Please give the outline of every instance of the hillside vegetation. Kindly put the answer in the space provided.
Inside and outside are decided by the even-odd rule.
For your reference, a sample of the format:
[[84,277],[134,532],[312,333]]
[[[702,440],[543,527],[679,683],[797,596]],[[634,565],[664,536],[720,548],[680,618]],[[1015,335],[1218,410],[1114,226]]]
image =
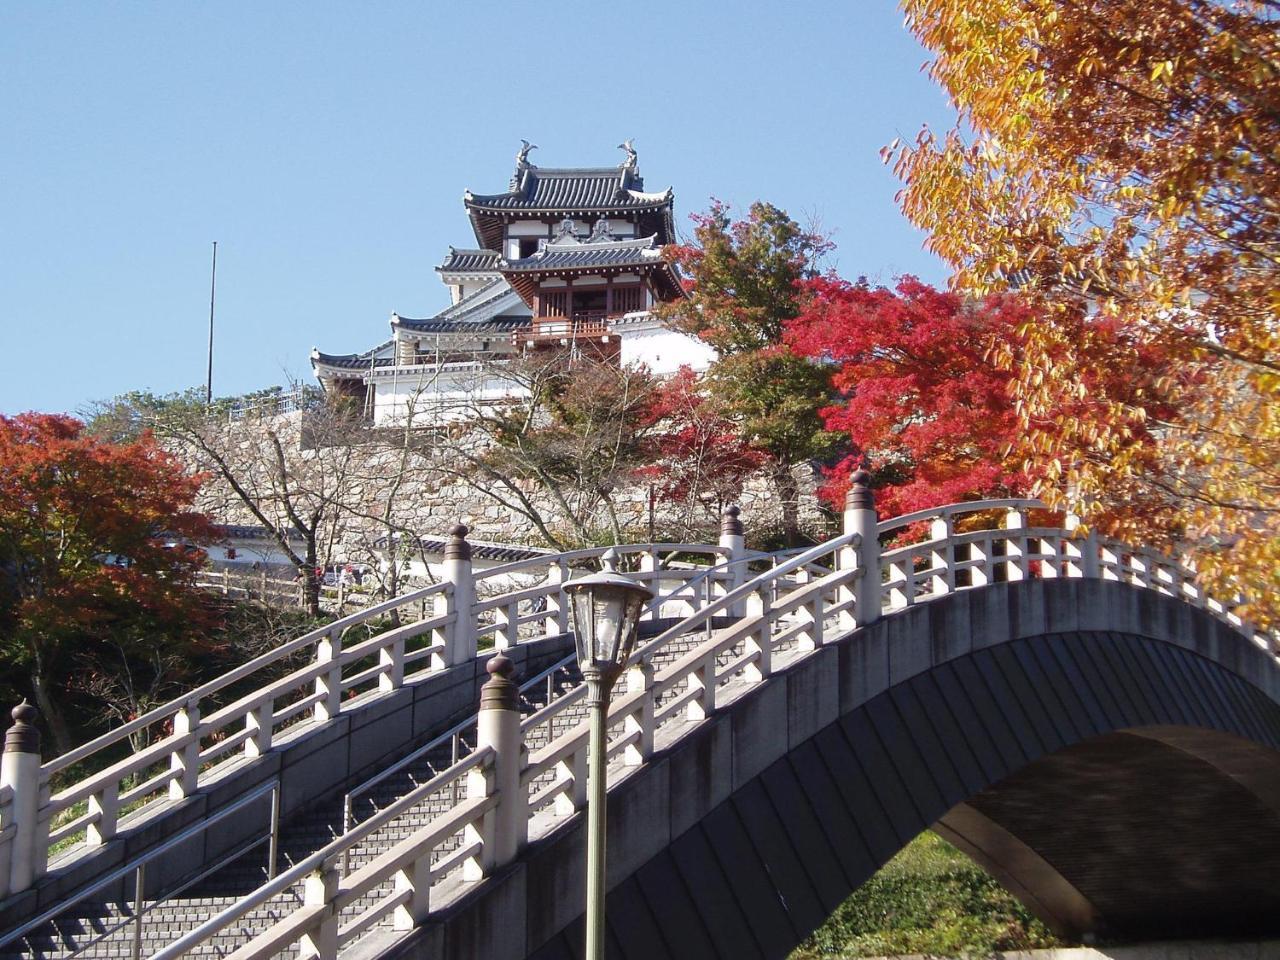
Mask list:
[[790,960],[818,960],[910,954],[969,958],[986,957],[996,952],[1063,945],[1008,892],[964,854],[929,830],[921,834],[839,907],[833,915],[791,955]]

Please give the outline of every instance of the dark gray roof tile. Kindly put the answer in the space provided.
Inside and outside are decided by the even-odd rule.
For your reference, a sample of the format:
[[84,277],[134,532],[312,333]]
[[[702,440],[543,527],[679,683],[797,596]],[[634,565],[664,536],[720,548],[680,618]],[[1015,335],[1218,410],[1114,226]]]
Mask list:
[[457,249],[450,246],[448,257],[435,269],[439,272],[445,273],[482,272],[491,272],[495,270],[497,261],[500,255],[498,251],[479,249]]
[[572,211],[625,210],[663,206],[672,203],[672,193],[670,189],[660,193],[644,193],[643,179],[621,166],[610,168],[546,169],[530,166],[516,189],[503,194],[483,195],[467,192],[463,199],[468,208],[500,211],[505,210]]

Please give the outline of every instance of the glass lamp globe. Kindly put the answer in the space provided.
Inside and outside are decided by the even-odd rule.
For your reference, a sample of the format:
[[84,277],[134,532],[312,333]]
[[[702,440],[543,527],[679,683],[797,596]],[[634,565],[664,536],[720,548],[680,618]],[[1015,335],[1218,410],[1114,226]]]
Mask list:
[[563,589],[570,596],[579,664],[584,672],[597,671],[606,676],[616,676],[628,660],[635,643],[639,618],[643,604],[654,596],[653,591],[644,585],[628,577],[606,572],[566,582]]

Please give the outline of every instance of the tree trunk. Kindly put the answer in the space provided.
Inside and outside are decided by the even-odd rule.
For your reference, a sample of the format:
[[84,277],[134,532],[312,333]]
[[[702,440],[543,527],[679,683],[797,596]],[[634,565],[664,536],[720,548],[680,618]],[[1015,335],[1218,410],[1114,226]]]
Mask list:
[[305,600],[309,614],[317,618],[321,616],[320,595],[323,575],[323,571],[317,572],[317,551],[315,534],[312,530],[306,540],[306,567],[304,571]]
[[64,714],[55,699],[49,685],[49,679],[38,665],[31,677],[36,704],[45,720],[53,744],[55,756],[69,752],[74,744]]
[[799,488],[792,470],[785,464],[775,464],[771,473],[771,481],[780,506],[782,531],[785,547],[790,548],[801,545],[802,539],[799,523]]

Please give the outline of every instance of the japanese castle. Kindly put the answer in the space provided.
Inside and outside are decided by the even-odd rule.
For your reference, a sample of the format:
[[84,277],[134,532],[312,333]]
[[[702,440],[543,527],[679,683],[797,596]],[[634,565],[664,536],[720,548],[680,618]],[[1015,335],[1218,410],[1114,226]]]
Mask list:
[[624,364],[645,364],[655,374],[669,374],[684,365],[703,370],[715,356],[707,344],[666,327],[649,312],[653,305],[683,296],[679,279],[662,255],[662,246],[674,242],[672,190],[646,193],[631,140],[619,146],[627,155],[619,166],[599,168],[541,168],[528,161],[533,145],[524,140],[506,193],[463,195],[477,246],[452,249],[436,270],[449,292],[450,305],[433,317],[415,319],[392,313],[390,339],[360,354],[334,355],[312,350],[312,366],[325,391],[357,398],[376,425],[429,412],[427,422],[462,417],[473,404],[499,401],[519,394],[522,390],[502,373],[503,364],[528,351],[553,349],[588,352]]

